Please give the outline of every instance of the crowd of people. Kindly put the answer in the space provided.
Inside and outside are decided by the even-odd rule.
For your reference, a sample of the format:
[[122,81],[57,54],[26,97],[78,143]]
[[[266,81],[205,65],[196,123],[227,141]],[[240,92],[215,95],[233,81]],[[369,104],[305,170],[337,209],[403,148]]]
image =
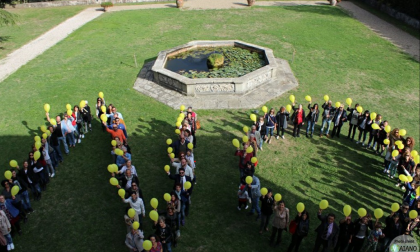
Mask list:
[[[259,234],[269,230],[268,226],[271,220],[272,229],[270,239],[270,246],[280,246],[282,242],[282,232],[288,230],[292,235],[290,244],[286,247],[288,252],[299,251],[300,245],[311,229],[309,212],[303,208],[297,211],[294,219],[280,195],[275,196],[270,188],[262,188],[259,179],[255,173],[255,167],[262,161],[256,159],[258,151],[262,151],[264,143],[269,144],[275,139],[285,139],[285,131],[289,125],[293,125],[293,130],[289,133],[294,137],[300,137],[302,127],[306,124],[306,138],[313,138],[315,131],[315,126],[319,120],[322,122],[318,137],[340,138],[342,126],[349,122],[347,138],[368,149],[372,148],[373,152],[384,158],[383,171],[388,177],[397,179],[396,187],[401,187],[404,191],[399,205],[394,203],[390,215],[385,218],[385,223],[380,222],[381,215],[375,217],[376,221],[372,221],[372,216],[365,211],[358,212],[358,217],[352,219],[350,212],[344,213],[345,217],[338,221],[334,213],[322,214],[323,208],[318,209],[317,217],[320,222],[316,229],[316,238],[313,244],[313,251],[347,251],[351,252],[368,251],[387,251],[392,240],[396,237],[403,234],[412,235],[413,231],[419,232],[420,222],[420,168],[418,151],[414,150],[415,142],[412,137],[404,137],[407,132],[403,129],[396,128],[391,129],[387,121],[382,119],[381,115],[365,110],[358,104],[351,108],[351,99],[347,99],[348,108],[338,102],[334,106],[326,95],[323,105],[313,104],[309,97],[306,113],[302,104],[295,105],[293,95],[292,105],[282,106],[276,113],[274,108],[263,107],[264,115],[259,117],[253,113],[250,117],[253,122],[250,128],[244,127],[246,134],[242,139],[242,145],[236,138],[232,142],[237,149],[234,155],[239,157],[239,173],[240,183],[238,193],[238,210],[248,209],[248,201],[251,205],[248,215],[257,214],[256,220],[260,220]],[[359,133],[356,139],[356,129]],[[331,123],[333,128],[330,134]]]
[[20,222],[27,223],[29,215],[35,211],[32,207],[29,195],[29,189],[31,192],[35,201],[41,200],[42,192],[47,190],[47,186],[51,179],[55,177],[57,168],[64,159],[60,146],[62,144],[66,155],[70,154],[70,148],[75,148],[76,143],[81,143],[82,139],[87,132],[92,130],[90,108],[87,101],[82,101],[79,106],[72,107],[67,103],[63,118],[59,115],[52,119],[49,116],[50,107],[47,103],[44,107],[46,111],[46,116],[51,125],[47,126],[43,124],[40,128],[42,132],[42,139],[39,135],[34,137],[35,143],[31,145],[28,157],[19,164],[16,160],[11,160],[10,163],[11,168],[5,172],[5,179],[0,182],[3,188],[0,197],[0,232],[4,235],[0,237],[0,251],[9,251],[15,248],[12,237],[15,233],[22,234]]
[[[172,173],[168,164],[165,168],[168,178],[175,181],[171,192],[165,195],[165,207],[163,211],[157,211],[157,199],[153,198],[151,202],[152,209],[149,213],[155,232],[151,234],[145,239],[143,220],[146,216],[146,206],[142,191],[139,184],[138,172],[132,162],[131,149],[128,143],[128,137],[123,115],[116,110],[115,106],[111,104],[107,106],[103,98],[99,97],[97,103],[96,115],[103,123],[103,129],[111,135],[112,152],[115,162],[107,168],[111,173],[111,184],[117,187],[123,202],[128,203],[124,217],[127,233],[125,243],[130,251],[171,252],[173,247],[177,247],[177,240],[181,235],[180,228],[186,224],[186,218],[189,213],[193,188],[196,183],[195,168],[195,163],[193,151],[196,140],[195,134],[197,129],[197,116],[190,106],[187,110],[182,107],[177,123],[176,135],[178,140],[167,139],[169,160],[174,169]],[[146,246],[146,242],[150,243],[150,248]]]

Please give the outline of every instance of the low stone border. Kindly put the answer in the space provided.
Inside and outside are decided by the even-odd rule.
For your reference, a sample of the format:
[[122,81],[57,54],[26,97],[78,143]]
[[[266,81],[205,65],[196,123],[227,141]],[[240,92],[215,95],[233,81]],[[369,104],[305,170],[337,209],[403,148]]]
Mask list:
[[16,8],[32,8],[53,7],[67,6],[82,5],[94,5],[98,4],[99,5],[103,2],[113,2],[114,4],[125,3],[131,3],[152,2],[165,2],[168,0],[111,0],[113,1],[107,0],[77,0],[73,1],[59,1],[37,2],[20,4],[16,5]]
[[227,94],[219,95],[206,95],[186,96],[176,91],[166,88],[155,83],[152,68],[155,61],[145,63],[139,74],[134,84],[134,89],[167,105],[175,109],[179,109],[180,105],[184,104],[187,105],[192,103],[195,109],[245,109],[255,108],[261,106],[267,102],[298,86],[298,82],[294,76],[292,71],[287,61],[285,60],[276,58],[277,66],[273,80],[268,83],[259,86],[246,94],[240,95],[231,95]]

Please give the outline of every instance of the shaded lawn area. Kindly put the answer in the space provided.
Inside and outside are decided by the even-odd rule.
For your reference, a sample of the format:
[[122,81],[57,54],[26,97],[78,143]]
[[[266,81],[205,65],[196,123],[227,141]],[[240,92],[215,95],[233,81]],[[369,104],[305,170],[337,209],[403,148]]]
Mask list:
[[8,12],[18,15],[17,24],[13,26],[6,26],[0,27],[0,58],[4,58],[8,54],[41,35],[52,28],[86,8],[86,6],[66,6],[64,7],[36,8],[16,9],[7,9]]
[[[140,10],[106,14],[89,23],[6,79],[0,86],[3,103],[8,107],[0,112],[0,144],[5,147],[1,153],[0,166],[7,167],[10,159],[23,160],[44,119],[43,103],[51,103],[51,114],[63,112],[67,103],[78,104],[81,99],[87,99],[92,107],[99,91],[104,92],[107,103],[113,103],[123,115],[128,128],[134,163],[140,175],[140,184],[146,198],[146,210],[150,211],[150,198],[157,197],[162,211],[164,193],[171,190],[173,182],[166,177],[162,167],[168,163],[165,140],[169,137],[174,138],[174,125],[178,112],[134,91],[132,87],[140,68],[134,68],[133,54],[141,62],[153,60],[158,52],[194,40],[211,40],[236,39],[272,48],[276,56],[291,61],[294,49],[296,54],[292,68],[299,81],[299,87],[283,96],[268,102],[266,106],[278,108],[289,103],[288,96],[294,94],[298,102],[304,103],[304,95],[311,95],[314,102],[322,102],[324,94],[328,94],[334,103],[350,97],[367,109],[383,114],[392,127],[405,128],[410,136],[419,139],[419,64],[394,46],[336,8],[300,6],[296,7],[261,7],[239,10],[183,11],[172,9]],[[46,251],[51,248],[61,251],[127,251],[124,244],[125,226],[123,219],[125,206],[109,182],[108,164],[112,162],[108,134],[101,132],[99,122],[94,121],[94,129],[70,154],[61,165],[40,202],[33,202],[35,212],[23,227],[24,235],[15,239],[16,248],[28,251]],[[277,140],[260,152],[257,173],[262,185],[282,194],[293,219],[296,212],[296,203],[304,202],[311,215],[310,235],[303,242],[301,251],[311,251],[315,239],[316,213],[320,199],[328,199],[331,211],[342,217],[342,206],[349,203],[355,210],[363,206],[370,212],[380,206],[388,215],[391,202],[399,202],[402,192],[395,188],[394,183],[382,175],[382,159],[343,138],[337,139],[292,139],[288,133],[285,140]],[[252,110],[198,110],[202,127],[198,134],[196,154],[198,183],[193,194],[191,210],[186,226],[181,229],[178,251],[267,251],[269,233],[258,234],[259,223],[236,209],[237,201],[236,194],[239,178],[231,138],[242,136],[241,130],[244,125],[250,125],[249,114]],[[291,235],[283,234],[282,251],[289,244]],[[151,234],[151,222],[147,216],[145,234]],[[346,125],[342,131],[344,135],[348,129]]]

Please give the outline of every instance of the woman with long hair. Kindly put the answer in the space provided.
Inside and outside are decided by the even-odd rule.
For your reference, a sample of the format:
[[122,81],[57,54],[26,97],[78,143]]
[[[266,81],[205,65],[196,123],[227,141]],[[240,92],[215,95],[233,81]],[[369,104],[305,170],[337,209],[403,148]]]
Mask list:
[[319,116],[319,112],[318,105],[316,102],[311,108],[311,102],[309,102],[308,106],[309,112],[307,116],[306,115],[307,124],[306,133],[306,137],[309,137],[309,130],[311,130],[311,132],[310,137],[312,138],[313,136],[315,124],[317,123]]
[[284,139],[284,132],[286,128],[287,130],[287,122],[289,119],[289,112],[287,112],[285,107],[283,106],[281,106],[279,111],[278,111],[276,115],[277,125],[277,134],[276,139],[278,139],[280,135],[280,131],[281,133],[281,138]]
[[267,133],[267,137],[265,141],[266,142],[271,143],[271,139],[273,135],[274,130],[277,123],[275,113],[274,108],[271,108],[268,114],[265,114],[266,125]]
[[302,103],[301,105],[300,103],[296,109],[293,102],[292,108],[294,111],[293,115],[292,115],[291,119],[294,125],[293,133],[293,137],[300,137],[300,129],[303,124],[304,126],[305,112],[302,107]]
[[270,240],[270,245],[273,246],[274,244],[274,240],[277,233],[277,240],[275,245],[278,246],[280,245],[281,241],[282,232],[286,230],[289,224],[289,209],[285,207],[285,204],[283,200],[280,201],[276,203],[275,202],[274,211],[274,218],[272,224],[272,232]]

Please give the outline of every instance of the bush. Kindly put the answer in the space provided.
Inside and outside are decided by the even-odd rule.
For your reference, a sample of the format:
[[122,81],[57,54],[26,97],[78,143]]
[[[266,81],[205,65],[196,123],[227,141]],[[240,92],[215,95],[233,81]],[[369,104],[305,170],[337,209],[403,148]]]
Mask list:
[[414,18],[419,19],[420,19],[420,1],[418,0],[377,0],[377,2],[388,6],[399,11],[400,12],[404,13]]
[[210,55],[207,60],[207,64],[209,68],[217,68],[222,66],[224,62],[224,56],[222,54],[216,53],[214,53]]
[[111,2],[103,2],[102,4],[101,2],[101,7],[105,8],[112,7],[113,7],[113,3]]

